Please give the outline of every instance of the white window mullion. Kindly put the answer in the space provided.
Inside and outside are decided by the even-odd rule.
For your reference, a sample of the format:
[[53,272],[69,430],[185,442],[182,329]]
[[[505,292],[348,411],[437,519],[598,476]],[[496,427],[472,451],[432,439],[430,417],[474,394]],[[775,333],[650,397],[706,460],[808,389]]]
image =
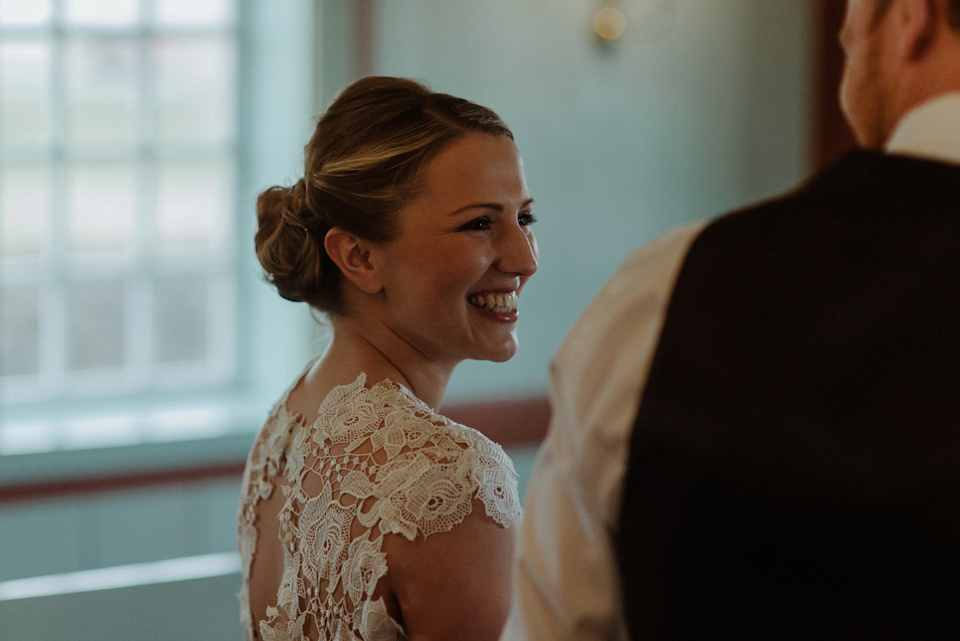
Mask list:
[[155,150],[152,124],[155,110],[152,87],[154,81],[150,56],[152,29],[152,15],[148,0],[141,0],[139,31],[137,50],[139,109],[138,136],[135,160],[138,167],[138,212],[132,276],[127,279],[128,301],[126,312],[126,347],[131,375],[139,389],[147,389],[153,381],[153,296],[152,277],[155,263],[153,250],[155,210],[154,205],[155,174],[154,169]]
[[52,3],[51,30],[52,61],[51,70],[51,134],[48,148],[53,186],[49,214],[51,218],[47,276],[41,284],[41,378],[43,382],[40,389],[52,396],[62,396],[66,390],[67,346],[66,307],[67,249],[67,218],[66,123],[67,119],[65,66],[64,19],[63,0],[56,0]]

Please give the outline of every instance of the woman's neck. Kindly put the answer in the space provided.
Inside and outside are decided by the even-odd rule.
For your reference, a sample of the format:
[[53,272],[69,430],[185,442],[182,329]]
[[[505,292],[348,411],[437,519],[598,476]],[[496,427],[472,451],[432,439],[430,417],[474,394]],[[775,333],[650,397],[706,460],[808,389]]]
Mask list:
[[378,332],[346,319],[332,319],[333,337],[328,348],[318,363],[315,373],[317,377],[332,381],[336,385],[352,382],[360,372],[366,372],[368,385],[388,379],[406,387],[431,408],[437,409],[441,404],[445,389],[455,365],[450,365],[432,362],[391,332]]

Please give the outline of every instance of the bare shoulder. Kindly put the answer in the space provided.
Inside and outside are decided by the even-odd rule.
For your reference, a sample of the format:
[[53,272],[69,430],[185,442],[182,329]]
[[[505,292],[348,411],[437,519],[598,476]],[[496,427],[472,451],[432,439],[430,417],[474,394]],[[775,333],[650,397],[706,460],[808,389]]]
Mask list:
[[397,534],[385,535],[383,550],[387,554],[391,588],[402,612],[403,624],[409,639],[425,641],[437,639],[497,640],[509,610],[510,573],[514,541],[514,529],[504,527],[486,514],[483,503],[474,498],[471,512],[451,530],[426,536],[418,535],[413,541]]

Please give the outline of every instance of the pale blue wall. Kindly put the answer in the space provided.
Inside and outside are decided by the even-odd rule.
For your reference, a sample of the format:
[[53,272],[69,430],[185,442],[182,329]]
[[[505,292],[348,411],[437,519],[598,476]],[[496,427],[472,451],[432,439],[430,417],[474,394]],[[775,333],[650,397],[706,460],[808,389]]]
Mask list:
[[[648,22],[637,21],[614,48],[601,49],[592,36],[592,12],[597,3],[578,0],[381,0],[375,31],[374,73],[410,76],[427,81],[434,89],[459,94],[495,108],[513,129],[522,152],[539,222],[536,227],[541,253],[541,268],[524,293],[521,310],[521,351],[506,365],[467,363],[458,370],[448,390],[448,400],[474,395],[520,394],[545,390],[548,361],[579,313],[629,251],[672,226],[710,216],[785,189],[803,177],[808,168],[811,2],[802,0],[623,0],[629,17],[639,18],[642,7],[655,7]],[[347,0],[325,3],[332,15]]]

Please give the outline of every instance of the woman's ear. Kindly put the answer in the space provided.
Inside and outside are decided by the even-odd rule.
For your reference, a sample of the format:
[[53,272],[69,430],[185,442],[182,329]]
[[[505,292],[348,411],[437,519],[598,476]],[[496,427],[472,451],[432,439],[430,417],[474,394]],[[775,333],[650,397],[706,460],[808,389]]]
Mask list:
[[369,294],[376,294],[383,290],[383,285],[371,259],[372,243],[338,227],[333,227],[326,234],[324,240],[324,247],[331,260],[336,264],[347,279],[363,292]]

